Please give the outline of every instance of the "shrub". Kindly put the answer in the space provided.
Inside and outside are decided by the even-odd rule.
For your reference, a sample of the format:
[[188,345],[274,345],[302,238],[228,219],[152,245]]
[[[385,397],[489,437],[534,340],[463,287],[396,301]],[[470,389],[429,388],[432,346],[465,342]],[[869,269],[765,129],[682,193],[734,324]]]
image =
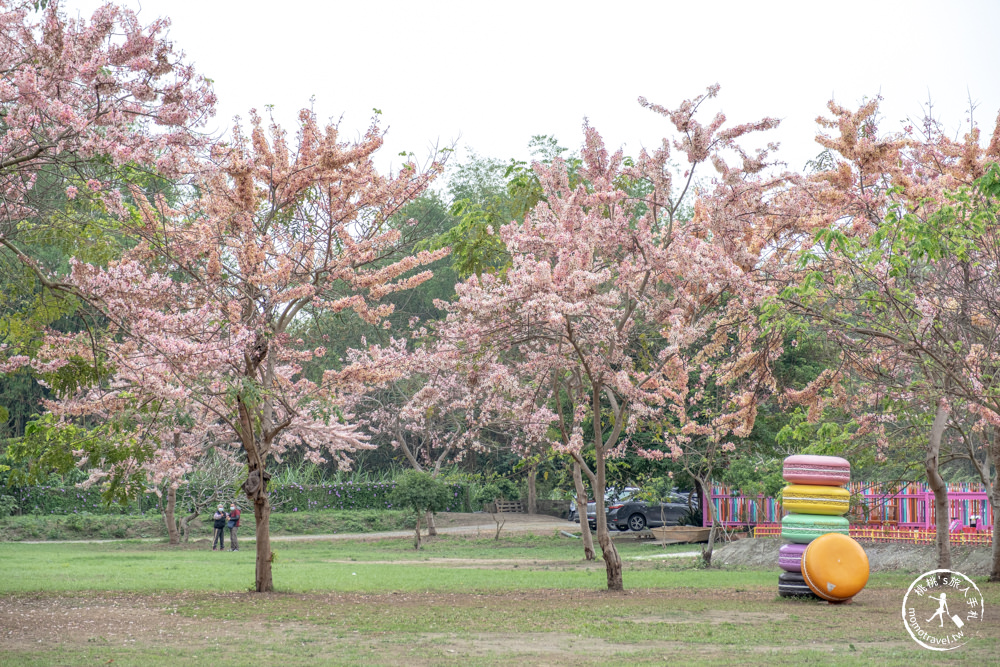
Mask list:
[[448,486],[444,483],[437,480],[428,473],[411,470],[404,473],[398,480],[390,496],[390,500],[398,507],[406,507],[419,515],[429,511],[433,512],[444,511],[451,499],[451,494]]
[[436,479],[430,473],[414,470],[409,470],[399,477],[390,497],[391,502],[398,507],[407,507],[415,513],[415,548],[420,548],[420,518],[423,513],[443,511],[451,499],[451,492],[447,484]]
[[17,502],[15,497],[8,495],[0,495],[0,521],[4,520],[16,511],[17,507]]
[[[395,486],[392,482],[356,483],[348,481],[305,485],[299,484],[269,485],[272,506],[276,512],[298,512],[333,509],[340,510],[381,510],[394,508],[390,495]],[[151,494],[126,506],[105,504],[97,487],[82,489],[74,487],[41,486],[12,489],[13,511],[22,514],[46,515],[109,514],[114,515],[143,513],[149,511],[159,512],[159,501]],[[466,488],[460,484],[447,484],[449,499],[443,511],[470,511]],[[4,507],[0,503],[0,517]]]
[[107,505],[103,499],[99,487],[83,489],[72,486],[38,486],[36,487],[14,487],[9,490],[15,501],[15,512],[22,514],[45,515],[61,515],[88,512],[95,514],[120,514],[139,513],[156,509],[157,503],[155,497],[146,497],[126,506],[115,504]]
[[[355,483],[348,481],[313,485],[304,485],[294,484],[269,487],[272,504],[276,511],[289,512],[330,509],[347,510],[382,509],[401,509],[394,505],[391,495],[396,483]],[[462,485],[450,484],[446,486],[450,495],[443,511],[469,511],[465,490]]]
[[519,491],[516,484],[506,478],[500,477],[496,477],[483,482],[476,492],[474,500],[483,505],[490,503],[497,499],[516,500],[519,498]]

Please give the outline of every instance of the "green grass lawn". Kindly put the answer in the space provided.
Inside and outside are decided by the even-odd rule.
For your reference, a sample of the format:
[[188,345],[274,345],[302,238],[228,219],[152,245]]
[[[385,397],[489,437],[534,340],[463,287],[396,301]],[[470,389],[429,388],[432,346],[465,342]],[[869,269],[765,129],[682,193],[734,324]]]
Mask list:
[[[167,529],[162,515],[154,513],[143,515],[99,514],[80,513],[68,515],[31,515],[7,517],[0,521],[0,542],[50,540],[167,538]],[[414,520],[410,512],[388,510],[324,510],[309,512],[292,512],[272,513],[270,520],[271,535],[296,535],[375,532],[414,529]],[[209,513],[191,521],[191,531],[193,539],[211,537],[212,531]],[[245,511],[242,516],[241,530],[244,535],[252,535],[255,529],[255,519],[252,511]]]
[[[579,540],[528,535],[495,540],[441,536],[417,552],[408,540],[385,540],[373,542],[335,541],[272,542],[272,549],[277,555],[273,570],[277,589],[288,592],[329,591],[471,591],[546,587],[600,589],[605,585],[603,563],[584,563]],[[253,542],[244,541],[241,552],[214,552],[205,546],[189,545],[178,550],[159,543],[121,542],[106,544],[0,544],[0,562],[20,576],[0,578],[0,593],[38,591],[79,591],[88,590],[154,592],[159,591],[243,591],[253,585],[255,555]],[[674,563],[645,561],[635,565],[645,585],[671,585],[666,575]],[[624,558],[690,550],[690,546],[678,545],[662,548],[636,544],[621,544],[618,549]],[[703,576],[703,571],[691,570],[688,575],[697,580]]]
[[[982,584],[990,615],[973,642],[956,651],[934,655],[910,641],[900,618],[901,598],[914,574],[874,574],[867,588],[849,606],[777,598],[777,570],[703,569],[691,558],[650,561],[626,560],[624,595],[605,592],[604,564],[582,562],[579,541],[547,536],[512,536],[496,541],[445,536],[417,552],[405,540],[354,542],[276,542],[275,595],[247,593],[253,574],[253,550],[234,553],[133,542],[102,544],[0,544],[0,665],[112,664],[117,665],[370,664],[447,665],[563,665],[728,664],[862,664],[911,665],[929,663],[996,664],[1000,649],[1000,586]],[[635,544],[619,545],[623,558],[660,553],[659,548]],[[681,544],[666,552],[690,550]]]

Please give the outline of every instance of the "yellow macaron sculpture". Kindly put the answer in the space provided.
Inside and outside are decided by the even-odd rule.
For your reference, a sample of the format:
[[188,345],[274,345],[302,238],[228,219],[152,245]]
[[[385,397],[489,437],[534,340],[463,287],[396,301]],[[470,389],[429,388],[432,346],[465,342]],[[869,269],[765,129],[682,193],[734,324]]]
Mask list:
[[[845,602],[863,588],[868,579],[869,567],[863,548],[847,534],[849,525],[844,515],[849,511],[850,493],[841,486],[850,482],[850,463],[841,457],[806,455],[796,455],[785,458],[782,477],[789,483],[782,492],[782,507],[791,513],[782,520],[782,537],[790,543],[782,546],[779,555],[779,566],[785,571],[784,578],[801,575],[805,586],[795,585],[783,579],[779,583],[779,595],[786,597],[808,594],[833,602]],[[818,542],[818,548],[812,548]]]
[[791,484],[784,488],[782,505],[788,511],[800,514],[842,516],[849,511],[850,494],[847,490],[840,487],[828,486]]

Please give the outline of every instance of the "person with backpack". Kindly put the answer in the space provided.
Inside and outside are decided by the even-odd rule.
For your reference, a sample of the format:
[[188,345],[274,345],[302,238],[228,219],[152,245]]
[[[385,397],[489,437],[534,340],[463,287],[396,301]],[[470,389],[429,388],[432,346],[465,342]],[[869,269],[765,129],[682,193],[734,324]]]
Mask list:
[[238,546],[237,531],[240,525],[240,516],[241,512],[235,503],[230,505],[230,511],[228,517],[228,521],[226,525],[229,529],[231,546],[230,551],[234,552],[239,550]]
[[228,518],[223,506],[219,505],[212,518],[213,520],[214,534],[212,551],[215,551],[218,543],[218,550],[224,550],[224,532]]

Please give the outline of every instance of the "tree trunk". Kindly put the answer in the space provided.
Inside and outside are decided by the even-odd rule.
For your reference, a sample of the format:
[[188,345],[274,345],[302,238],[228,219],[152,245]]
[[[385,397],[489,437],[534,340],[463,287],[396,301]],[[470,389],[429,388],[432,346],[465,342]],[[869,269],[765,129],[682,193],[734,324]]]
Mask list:
[[[598,542],[601,548],[606,567],[608,591],[623,591],[622,564],[620,556],[610,537],[607,521],[604,497],[606,485],[606,473],[603,447],[596,449],[596,470],[597,486],[594,490],[596,505],[596,517]],[[582,520],[586,520],[586,504],[585,506]],[[599,425],[599,416],[595,420]]]
[[527,512],[529,515],[533,515],[537,514],[537,493],[536,488],[537,464],[529,467],[527,480],[528,492],[528,503]]
[[989,464],[991,458],[994,470],[991,486],[991,499],[993,514],[992,534],[993,538],[991,571],[989,578],[989,582],[1000,582],[1000,432],[996,432],[992,441],[988,446],[987,475]]
[[163,511],[164,519],[166,524],[170,546],[180,544],[180,539],[175,518],[176,496],[176,489],[172,484],[168,487],[167,494],[167,501]]
[[418,511],[415,516],[416,518],[415,528],[415,532],[414,549],[417,550],[421,547],[420,524],[420,519],[421,517]]
[[180,519],[180,526],[182,539],[185,543],[189,541],[189,522],[198,516],[198,512],[195,510],[190,514],[185,516]]
[[925,455],[925,469],[928,483],[934,494],[934,503],[936,531],[937,569],[951,569],[952,565],[949,528],[950,521],[947,486],[939,472],[939,457],[942,439],[948,420],[948,410],[945,406],[945,398],[939,400]]
[[586,561],[592,561],[595,559],[595,555],[592,536],[587,515],[587,496],[582,477],[582,473],[580,464],[574,460],[573,473],[573,477],[576,493],[576,504],[581,527],[581,533]]
[[[167,529],[168,535],[168,541],[170,545],[178,545],[180,541],[175,518],[176,498],[176,489],[171,483],[167,490],[167,499],[166,506],[162,508],[163,514]],[[180,439],[182,435],[178,432],[173,432],[173,446],[175,450],[179,450],[181,444]],[[158,503],[162,503],[162,499],[158,497]]]
[[427,528],[428,537],[437,536],[436,527],[434,521],[434,515],[432,511],[427,511],[425,516]]
[[711,501],[710,491],[711,487],[708,481],[704,481],[700,479],[695,479],[700,490],[699,494],[702,498],[708,497],[709,520],[711,528],[708,542],[702,553],[703,562],[705,567],[710,567],[713,554],[716,535],[719,528],[718,523],[718,518],[715,509],[715,505]]
[[255,591],[260,592],[273,592],[272,566],[273,554],[270,549],[269,521],[270,513],[270,503],[266,493],[261,493],[259,498],[254,499],[254,508],[256,523],[256,570]]
[[[266,469],[266,448],[271,442],[259,446],[254,437],[253,418],[250,411],[239,395],[237,395],[240,418],[240,431],[243,448],[247,455],[248,463],[248,475],[242,486],[245,495],[253,505],[256,522],[256,557],[255,588],[256,592],[273,592],[272,565],[274,556],[270,548],[269,521],[271,510],[267,489],[271,475]],[[270,408],[265,401],[265,423],[270,420]]]
[[267,492],[267,484],[271,476],[265,469],[255,447],[252,456],[244,443],[244,449],[248,451],[249,465],[248,477],[242,487],[249,501],[253,504],[256,523],[256,558],[255,591],[260,592],[273,592],[272,565],[274,555],[270,549],[269,521],[271,509]]

